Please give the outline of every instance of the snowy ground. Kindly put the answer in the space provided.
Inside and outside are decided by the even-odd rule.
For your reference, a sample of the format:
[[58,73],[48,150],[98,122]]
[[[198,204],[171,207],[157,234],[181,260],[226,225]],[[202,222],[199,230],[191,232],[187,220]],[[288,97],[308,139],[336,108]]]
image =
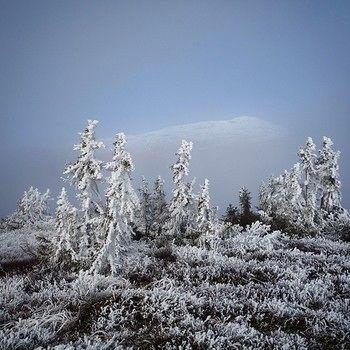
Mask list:
[[[3,271],[0,283],[0,349],[25,349],[44,348],[67,349],[112,349],[119,348],[150,349],[154,348],[175,349],[284,349],[350,349],[350,244],[325,238],[292,239],[277,232],[271,233],[261,226],[257,226],[246,232],[232,230],[215,242],[216,250],[209,250],[188,246],[170,246],[166,248],[156,248],[154,242],[135,242],[131,254],[124,267],[124,274],[118,278],[70,274],[59,270],[46,262],[30,265],[24,271],[17,267]],[[25,242],[32,244],[32,232],[15,231],[1,234],[1,261],[17,257],[20,251],[12,248],[14,253],[9,252],[8,245],[14,243],[16,248]]]

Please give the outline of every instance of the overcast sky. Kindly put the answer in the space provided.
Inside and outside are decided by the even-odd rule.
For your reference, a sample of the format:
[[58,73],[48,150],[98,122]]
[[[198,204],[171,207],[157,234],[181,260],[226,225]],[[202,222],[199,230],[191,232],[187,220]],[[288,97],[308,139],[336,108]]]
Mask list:
[[[30,184],[42,187],[60,185],[57,172],[63,166],[78,131],[82,129],[88,117],[100,119],[100,137],[107,138],[122,130],[130,134],[142,133],[172,125],[211,120],[226,120],[242,115],[258,117],[287,129],[293,139],[289,159],[309,135],[319,140],[322,135],[330,135],[343,154],[341,168],[345,204],[350,207],[350,140],[349,136],[350,118],[350,1],[140,1],[4,1],[0,0],[0,73],[1,161],[0,216],[12,211],[18,195]],[[269,162],[272,173],[280,172]]]

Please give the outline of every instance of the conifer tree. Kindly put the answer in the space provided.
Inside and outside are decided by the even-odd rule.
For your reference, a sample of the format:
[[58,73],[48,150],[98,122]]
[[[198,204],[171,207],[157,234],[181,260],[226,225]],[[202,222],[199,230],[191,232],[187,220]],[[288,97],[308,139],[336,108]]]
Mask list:
[[150,234],[150,230],[153,222],[153,215],[152,202],[151,193],[149,189],[149,185],[145,177],[142,177],[141,187],[139,189],[140,206],[137,214],[138,218],[138,225],[144,235],[148,236]]
[[260,216],[264,216],[269,217],[269,213],[271,213],[272,209],[271,207],[272,203],[271,197],[272,193],[272,189],[273,177],[270,177],[267,182],[262,182],[262,183],[259,188],[259,212]]
[[153,220],[152,230],[156,233],[160,233],[168,217],[168,211],[164,187],[164,181],[159,175],[154,184],[154,188],[152,196],[152,216]]
[[88,242],[91,249],[98,239],[96,236],[97,230],[93,228],[97,216],[101,214],[102,210],[100,200],[100,195],[98,185],[102,178],[101,169],[102,161],[95,159],[95,151],[105,146],[101,141],[97,141],[95,135],[95,128],[99,122],[95,120],[88,120],[87,127],[80,135],[80,142],[74,146],[74,150],[79,152],[78,158],[74,163],[70,164],[65,168],[64,173],[69,178],[71,183],[77,188],[77,196],[81,203],[83,215],[83,221],[81,228],[84,236],[84,240]]
[[[78,247],[78,243],[77,216],[77,210],[70,204],[68,200],[67,195],[65,188],[62,188],[60,195],[58,196],[56,212],[56,222],[55,227],[57,232],[58,238],[57,236],[54,258],[54,262],[62,262],[63,264],[79,260],[77,252],[79,251]],[[69,261],[65,259],[67,259],[71,260]]]
[[244,227],[251,224],[257,220],[257,215],[252,212],[251,205],[251,194],[247,188],[246,187],[242,187],[239,192],[240,213],[240,224]]
[[333,143],[331,139],[325,136],[323,139],[322,147],[319,153],[316,163],[316,169],[320,187],[322,192],[321,197],[321,202],[320,207],[327,212],[331,212],[336,209],[341,207],[340,199],[340,193],[341,183],[339,179],[339,169],[338,160],[340,155],[340,151],[334,151],[332,147]]
[[301,218],[302,207],[304,203],[302,195],[302,188],[300,184],[301,174],[300,164],[296,163],[290,172],[286,172],[286,175],[284,181],[284,186],[285,192],[284,194],[285,198],[283,198],[285,215],[291,220],[303,221]]
[[203,186],[201,186],[201,191],[199,195],[197,200],[198,206],[196,222],[197,224],[197,228],[200,232],[202,234],[206,234],[212,231],[213,228],[212,221],[210,204],[209,185],[209,180],[205,179]]
[[175,236],[185,233],[189,226],[192,213],[191,208],[193,202],[192,199],[191,190],[192,186],[185,181],[188,172],[189,162],[191,158],[192,142],[188,142],[183,139],[181,146],[176,154],[178,157],[177,161],[171,168],[173,172],[173,180],[174,184],[173,197],[169,207],[170,215],[170,219],[168,222],[168,229],[169,233]]
[[263,212],[265,216],[269,217],[271,215],[275,212],[275,202],[276,192],[278,192],[278,188],[280,187],[280,182],[281,176],[275,178],[274,177],[270,177],[267,182],[262,184],[259,189],[259,206],[260,212]]
[[322,146],[317,155],[315,153],[315,144],[311,138],[307,139],[305,147],[300,149],[298,153],[300,163],[296,164],[290,172],[285,171],[283,174],[275,178],[271,178],[268,183],[263,185],[260,189],[260,207],[264,215],[275,222],[279,220],[283,221],[290,227],[297,228],[299,232],[320,232],[330,226],[335,227],[349,221],[349,214],[341,205],[341,197],[340,193],[341,183],[339,179],[339,169],[338,160],[340,155],[340,151],[334,151],[332,147],[334,142],[329,138],[324,136]]
[[48,189],[44,194],[40,193],[38,189],[31,186],[28,190],[25,191],[23,195],[18,204],[16,211],[6,219],[6,224],[8,227],[16,229],[25,226],[31,227],[44,222],[48,220],[48,201],[50,198],[50,192]]
[[231,223],[232,225],[240,223],[239,222],[239,213],[238,208],[230,203],[226,209],[225,213],[222,218],[223,221],[227,223]]
[[239,201],[241,210],[241,214],[244,216],[249,216],[251,213],[251,195],[250,193],[246,187],[242,187],[239,192]]
[[211,208],[211,216],[212,226],[214,231],[219,228],[219,227],[221,224],[219,214],[219,207],[217,206],[215,206]]
[[304,215],[304,219],[306,227],[313,229],[315,228],[315,218],[317,207],[317,181],[315,167],[316,155],[315,153],[316,147],[311,137],[308,137],[306,143],[305,147],[300,149],[298,153],[301,169],[304,173],[303,190],[303,195],[305,200]]
[[316,155],[315,153],[316,147],[311,137],[308,137],[304,148],[302,148],[298,151],[299,161],[301,169],[304,173],[304,188],[305,198],[309,197],[308,196],[308,192],[313,191],[313,187],[315,186],[314,182],[315,174],[315,165]]
[[280,221],[284,222],[293,227],[298,225],[302,225],[303,217],[302,212],[303,202],[302,191],[300,183],[301,173],[299,164],[297,162],[290,171],[284,171],[284,173],[275,178],[271,178],[267,184],[261,187],[260,192],[260,207],[265,215],[272,217]]
[[105,272],[109,269],[112,274],[117,274],[121,267],[122,263],[123,255],[127,249],[133,233],[131,225],[134,219],[135,210],[137,209],[139,204],[137,196],[132,186],[131,179],[131,173],[134,169],[133,163],[130,154],[125,149],[126,139],[124,133],[118,133],[114,145],[114,154],[112,162],[108,162],[105,166],[106,170],[110,172],[110,176],[107,180],[106,199],[107,197],[106,222],[105,226],[107,233],[105,242],[94,262],[90,271],[97,273]]
[[[268,184],[261,187],[260,194],[260,205],[265,213],[278,219],[280,218],[295,227],[308,231],[321,230],[324,224],[322,220],[326,217],[321,211],[328,213],[334,212],[338,210],[342,211],[340,200],[340,188],[338,159],[341,152],[334,151],[332,140],[324,136],[322,147],[317,157],[315,153],[315,144],[311,138],[307,139],[305,147],[300,149],[298,155],[301,163],[297,163],[290,172],[285,171],[283,174],[270,180]],[[320,199],[319,209],[317,203],[319,197]]]

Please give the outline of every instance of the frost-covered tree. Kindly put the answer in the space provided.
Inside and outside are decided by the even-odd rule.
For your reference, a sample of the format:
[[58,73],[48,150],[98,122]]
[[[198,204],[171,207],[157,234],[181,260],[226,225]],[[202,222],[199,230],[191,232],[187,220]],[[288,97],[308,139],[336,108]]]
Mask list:
[[260,206],[265,216],[273,218],[286,223],[293,227],[301,225],[301,220],[303,219],[302,212],[303,203],[302,190],[300,183],[301,172],[299,162],[292,167],[291,171],[284,171],[284,173],[275,178],[271,178],[268,183],[263,185],[260,190]]
[[321,200],[320,207],[327,212],[331,212],[336,209],[341,207],[341,198],[340,193],[341,183],[339,179],[339,169],[338,160],[341,152],[333,150],[333,143],[331,139],[325,136],[323,139],[322,147],[319,152],[316,163],[316,170],[320,188],[322,192],[321,195]]
[[50,192],[48,189],[44,194],[40,193],[38,189],[31,186],[28,190],[25,191],[23,195],[18,204],[16,211],[6,219],[7,226],[14,229],[26,226],[30,226],[31,227],[43,223],[48,220],[48,201],[50,198]]
[[224,215],[223,216],[223,221],[227,223],[234,224],[238,224],[239,222],[239,213],[238,208],[234,206],[230,203],[226,209],[226,211]]
[[198,205],[196,221],[197,225],[197,229],[203,234],[206,234],[212,231],[213,227],[212,219],[211,214],[210,200],[209,187],[209,180],[205,179],[204,183],[201,187],[201,191],[197,199],[197,205]]
[[137,214],[137,220],[138,228],[144,235],[148,236],[150,232],[152,226],[153,220],[152,196],[149,187],[148,181],[143,176],[142,178],[141,185],[138,191],[139,193],[140,203],[139,208]]
[[83,214],[83,222],[81,227],[82,231],[85,236],[84,240],[88,240],[91,247],[96,243],[97,239],[94,235],[95,235],[93,227],[97,216],[101,214],[102,210],[100,201],[101,201],[98,185],[102,179],[101,168],[103,162],[95,158],[95,152],[99,149],[104,146],[102,142],[96,140],[95,133],[95,129],[98,123],[96,120],[88,120],[87,126],[84,131],[80,135],[80,142],[74,146],[74,150],[79,152],[78,158],[74,163],[70,164],[65,168],[64,173],[77,190],[77,196],[80,201]]
[[188,142],[183,139],[181,146],[176,154],[178,158],[176,163],[171,166],[173,174],[174,189],[173,190],[173,197],[169,207],[170,219],[168,222],[168,229],[169,233],[175,236],[184,233],[188,229],[191,224],[192,213],[193,197],[191,193],[192,184],[188,184],[185,180],[188,173],[189,162],[191,158],[192,142]]
[[303,182],[304,188],[305,198],[309,197],[307,192],[314,191],[313,187],[315,186],[315,168],[316,152],[315,154],[316,146],[311,137],[308,137],[304,148],[300,148],[298,152],[299,162],[301,169],[304,174],[304,184]]
[[[282,191],[284,190],[284,197],[281,202],[284,202],[283,211],[284,209],[284,215],[292,222],[297,222],[302,219],[300,219],[300,214],[302,211],[303,201],[302,192],[302,188],[300,184],[301,173],[300,164],[296,163],[293,167],[290,172],[285,172],[283,184]],[[281,207],[280,211],[281,213]]]
[[215,206],[211,208],[211,216],[212,226],[214,230],[214,231],[218,229],[218,227],[222,225],[222,223],[220,219],[219,212],[219,207],[217,206]]
[[240,225],[244,227],[253,223],[258,220],[258,216],[252,210],[251,199],[252,199],[250,191],[245,187],[242,187],[239,192],[239,202],[240,206],[239,221]]
[[197,204],[197,196],[194,192],[194,188],[196,180],[196,178],[193,178],[192,181],[187,183],[187,188],[188,198],[189,204],[187,208],[187,215],[188,213],[187,220],[187,226],[189,230],[196,225],[197,209],[198,209]]
[[306,143],[305,147],[300,149],[298,153],[300,165],[303,173],[303,184],[302,184],[304,200],[305,200],[304,211],[304,220],[307,227],[312,229],[315,228],[315,219],[317,208],[317,180],[315,167],[316,155],[315,153],[316,147],[311,137],[308,137]]
[[275,213],[275,201],[276,193],[278,193],[278,189],[281,185],[281,176],[277,177],[270,177],[267,182],[263,182],[259,189],[259,204],[260,214],[267,217],[272,217],[270,216],[274,211]]
[[322,146],[317,156],[315,152],[316,147],[312,139],[308,138],[304,147],[299,150],[298,154],[300,163],[296,164],[290,172],[286,172],[278,177],[270,179],[268,183],[263,185],[260,190],[260,206],[265,217],[271,219],[281,220],[289,225],[302,231],[321,232],[329,227],[328,221],[331,221],[331,226],[335,228],[337,220],[340,222],[350,221],[348,213],[341,205],[341,201],[338,158],[339,160],[340,151],[334,151],[332,147],[333,143],[330,138],[324,136]]
[[210,205],[209,180],[205,178],[204,184],[201,186],[201,190],[199,194],[196,199],[197,204],[196,219],[196,236],[193,243],[199,244],[200,247],[212,250],[216,250],[220,240],[219,234],[222,230],[223,224],[219,221],[217,212],[218,208],[217,207],[213,208]]
[[246,215],[246,216],[250,215],[251,211],[251,195],[247,188],[243,186],[240,190],[239,193],[239,200],[241,212],[242,215]]
[[69,202],[65,188],[62,188],[60,195],[58,196],[56,212],[56,222],[55,226],[57,235],[57,239],[55,243],[54,262],[60,262],[64,264],[79,260],[78,254],[79,250],[79,239],[77,227],[78,223],[77,214],[77,210]]
[[138,198],[132,186],[131,177],[131,173],[134,169],[132,159],[130,155],[125,149],[126,139],[124,133],[118,133],[114,145],[114,153],[113,160],[105,165],[106,170],[110,172],[110,176],[107,180],[106,198],[107,202],[106,207],[106,220],[105,227],[107,232],[105,242],[103,246],[100,250],[92,266],[91,271],[97,273],[105,272],[109,269],[112,274],[116,274],[120,270],[122,262],[122,255],[127,249],[130,242],[133,231],[131,226],[133,222],[135,213],[139,204]]
[[153,220],[152,231],[155,233],[160,233],[168,217],[168,210],[165,193],[164,186],[164,181],[159,175],[154,183],[154,187],[152,197],[152,214]]

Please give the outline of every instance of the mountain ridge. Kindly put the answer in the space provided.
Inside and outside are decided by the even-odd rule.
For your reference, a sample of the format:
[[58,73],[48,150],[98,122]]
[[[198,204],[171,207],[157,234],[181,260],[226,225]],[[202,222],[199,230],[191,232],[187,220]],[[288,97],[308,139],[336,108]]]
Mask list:
[[211,138],[219,136],[224,137],[236,136],[253,137],[258,137],[262,139],[281,136],[285,133],[284,129],[277,125],[260,118],[247,116],[241,116],[226,120],[217,120],[203,121],[169,126],[160,129],[138,134],[129,134],[128,137],[129,141],[138,141],[142,138],[147,137],[156,137],[159,139],[172,137],[171,138],[193,138],[201,140],[207,138]]

